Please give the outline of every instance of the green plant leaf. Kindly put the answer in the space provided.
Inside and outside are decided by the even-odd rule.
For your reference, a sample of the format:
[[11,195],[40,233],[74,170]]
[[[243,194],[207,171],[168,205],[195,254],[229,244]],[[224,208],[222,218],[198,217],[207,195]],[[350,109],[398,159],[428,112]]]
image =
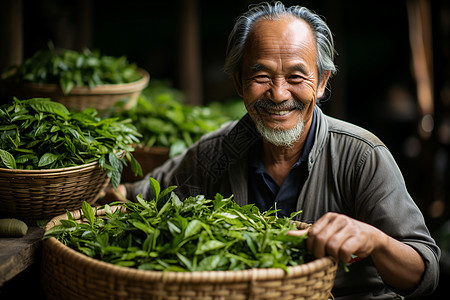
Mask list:
[[133,172],[135,176],[143,176],[143,173],[142,168],[139,162],[132,156],[130,158],[131,163],[131,167]]
[[187,238],[197,234],[201,229],[203,224],[200,220],[194,219],[189,222],[186,228],[184,236]]
[[201,260],[198,266],[199,271],[200,270],[205,270],[209,271],[211,270],[215,270],[221,266],[226,264],[227,262],[227,258],[222,255],[218,254],[214,255],[208,256]]
[[51,153],[45,153],[44,156],[43,154],[39,160],[38,167],[42,167],[47,166],[53,163],[58,160],[59,156],[55,154]]
[[91,226],[95,225],[94,224],[95,218],[93,208],[85,201],[83,201],[82,205],[82,209],[83,215],[88,221]]
[[114,170],[121,172],[122,172],[122,164],[120,160],[114,152],[109,152],[108,154],[108,158],[111,166],[112,166]]
[[48,98],[34,98],[25,100],[23,101],[28,104],[34,109],[39,112],[52,113],[57,114],[61,116],[66,117],[70,114],[67,108],[62,104],[58,102],[52,101]]
[[203,253],[221,248],[225,246],[225,244],[224,243],[217,240],[208,240],[208,241],[201,245],[199,245],[199,247],[195,253],[197,255],[203,254]]
[[178,187],[176,186],[170,186],[168,187],[161,192],[160,191],[159,196],[158,198],[162,198],[169,194]]
[[113,171],[106,172],[110,178],[110,182],[113,188],[118,189],[116,188],[120,185],[121,179],[121,172],[117,170],[113,170]]
[[149,177],[150,187],[153,194],[156,200],[160,199],[159,198],[160,192],[160,185],[158,181],[151,177]]
[[16,161],[12,155],[7,151],[0,149],[0,157],[2,164],[8,168],[9,169],[16,169],[17,167],[16,165]]

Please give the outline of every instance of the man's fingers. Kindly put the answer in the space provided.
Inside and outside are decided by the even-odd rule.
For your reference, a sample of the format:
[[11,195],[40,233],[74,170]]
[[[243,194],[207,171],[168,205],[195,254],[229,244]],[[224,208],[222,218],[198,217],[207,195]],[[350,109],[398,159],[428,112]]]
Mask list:
[[298,236],[302,236],[308,233],[309,229],[308,227],[308,229],[298,230],[292,230],[288,231],[287,235]]

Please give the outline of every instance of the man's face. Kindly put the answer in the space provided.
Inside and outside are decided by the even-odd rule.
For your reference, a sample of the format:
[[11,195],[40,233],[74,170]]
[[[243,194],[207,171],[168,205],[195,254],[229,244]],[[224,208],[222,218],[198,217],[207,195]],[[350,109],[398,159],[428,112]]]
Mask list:
[[319,85],[316,64],[316,49],[314,36],[308,24],[302,20],[287,17],[279,20],[261,20],[255,24],[249,36],[244,52],[242,72],[241,77],[235,76],[235,82],[238,93],[244,100],[245,105],[253,120],[270,130],[285,131],[296,127],[301,122],[309,129],[317,97],[322,97],[328,76],[323,75],[324,79]]

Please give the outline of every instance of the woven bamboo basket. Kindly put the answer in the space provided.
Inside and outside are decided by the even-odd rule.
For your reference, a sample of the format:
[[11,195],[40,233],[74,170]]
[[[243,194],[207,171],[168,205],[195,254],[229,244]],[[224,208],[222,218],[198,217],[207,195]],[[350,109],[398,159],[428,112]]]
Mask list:
[[[117,266],[91,258],[64,245],[53,237],[43,241],[43,257],[41,267],[42,283],[47,299],[121,299],[198,300],[281,299],[306,299],[311,300],[328,299],[331,295],[337,268],[336,262],[329,258],[322,258],[298,266],[288,267],[289,273],[277,268],[268,269],[253,269],[238,271],[165,272],[141,270]],[[62,215],[52,219],[46,226],[46,231],[58,224],[61,219],[67,219],[67,215]],[[76,220],[81,218],[81,211],[75,211],[71,213]],[[101,215],[105,213],[98,210],[97,215]]]
[[91,89],[86,86],[75,86],[68,95],[64,95],[60,87],[56,84],[23,83],[17,86],[10,84],[10,93],[20,99],[27,99],[37,97],[41,97],[50,98],[65,105],[68,109],[72,109],[77,111],[81,111],[86,108],[92,107],[99,111],[109,110],[113,109],[116,102],[122,101],[126,104],[122,108],[127,109],[131,107],[136,103],[137,99],[142,91],[148,84],[149,80],[149,73],[143,69],[138,69],[138,71],[143,77],[139,80],[134,82],[122,84],[109,84],[97,86]]
[[83,200],[93,204],[97,199],[103,190],[109,183],[109,179],[99,166],[98,162],[93,162],[84,165],[72,167],[56,169],[36,170],[28,170],[8,169],[0,168],[0,215],[4,216],[17,218],[29,223],[44,219],[48,220],[65,212],[77,209],[81,207]]

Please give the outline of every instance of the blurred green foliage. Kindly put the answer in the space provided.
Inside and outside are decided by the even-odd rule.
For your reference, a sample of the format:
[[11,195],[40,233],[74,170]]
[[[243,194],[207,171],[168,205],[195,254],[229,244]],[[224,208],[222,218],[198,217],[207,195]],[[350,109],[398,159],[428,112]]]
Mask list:
[[212,102],[204,106],[192,106],[184,103],[184,94],[180,91],[172,87],[169,83],[162,81],[152,80],[147,88],[143,90],[135,106],[127,110],[120,110],[112,115],[125,119],[131,119],[133,123],[142,135],[141,142],[141,146],[148,147],[158,146],[170,148],[170,156],[172,157],[183,152],[188,147],[198,140],[205,134],[219,128],[224,124],[230,121],[236,120],[243,116],[246,112],[245,107],[242,100],[231,100],[224,102]]

